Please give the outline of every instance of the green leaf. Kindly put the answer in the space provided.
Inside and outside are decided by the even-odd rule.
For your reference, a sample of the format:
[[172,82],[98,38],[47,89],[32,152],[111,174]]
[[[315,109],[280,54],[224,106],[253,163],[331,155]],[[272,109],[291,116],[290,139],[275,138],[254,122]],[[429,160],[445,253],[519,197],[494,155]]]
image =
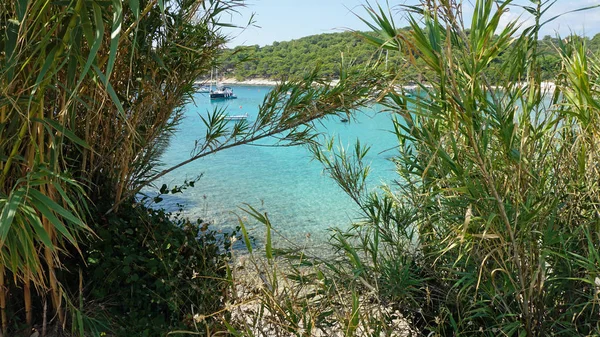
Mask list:
[[245,225],[243,221],[242,221],[240,217],[238,217],[238,222],[240,226],[242,233],[242,237],[247,248],[249,253],[252,253],[253,251],[249,236]]
[[96,66],[94,66],[97,75],[100,79],[106,86],[106,89],[113,103],[116,107],[120,115],[127,124],[130,128],[131,127],[128,122],[125,113],[124,109],[118,96],[111,84],[107,80],[105,76],[100,69]]
[[8,80],[8,82],[12,81],[14,74],[14,65],[16,61],[15,55],[16,55],[15,51],[17,44],[18,34],[20,26],[19,22],[13,19],[9,19],[7,22],[6,34],[4,42],[4,51],[6,59],[6,77]]
[[[75,212],[76,208],[72,201],[68,196],[66,192],[59,183],[55,182],[53,182],[53,187],[58,191],[62,198],[62,201],[66,203],[69,207],[69,208]],[[85,193],[79,185],[68,179],[61,179],[76,189],[81,193],[81,197],[85,197]],[[86,203],[82,203],[84,207],[84,210],[88,210],[87,209]],[[89,229],[89,227],[85,226],[84,227],[84,228]],[[61,178],[63,177],[58,177]]]
[[548,19],[540,24],[540,28],[548,23],[552,22],[553,21],[560,17],[565,15],[583,11],[586,11],[600,7],[600,5],[590,5],[592,6],[581,7],[576,9],[561,13],[561,14],[554,16],[549,19]]
[[7,201],[5,202],[0,215],[0,242],[4,242],[19,208],[23,200],[25,194],[23,189],[19,189],[10,194]]
[[28,0],[19,0],[15,2],[17,15],[19,22],[23,22],[24,17],[25,19],[25,14],[27,10],[27,6]]
[[76,217],[71,213],[55,202],[47,196],[34,189],[30,189],[29,192],[32,199],[32,206],[36,209],[54,225],[56,229],[66,237],[73,245],[77,246],[77,242],[73,236],[59,219],[53,214],[55,212],[62,216],[66,220],[83,227],[84,225],[81,220]]
[[270,220],[269,222],[267,218],[265,224],[267,228],[266,231],[266,246],[265,248],[266,252],[266,256],[269,261],[273,260],[272,244],[271,227]]
[[[80,78],[78,82],[77,86],[79,86],[88,74],[89,71],[93,64],[95,64],[97,54],[102,44],[104,36],[104,23],[102,15],[102,10],[99,5],[94,2],[92,5],[94,18],[94,23],[95,29],[93,42],[89,52],[87,60],[81,71]],[[106,78],[104,78],[104,82],[106,82]]]
[[106,77],[108,81],[112,72],[116,58],[119,43],[119,39],[122,27],[122,17],[123,17],[121,0],[113,0],[113,22],[111,32],[111,40],[109,56],[106,69]]
[[35,85],[35,89],[32,91],[35,93],[37,89],[41,87],[41,84],[44,79],[44,78],[50,67],[50,66],[54,65],[55,59],[55,55],[57,51],[58,47],[54,47],[47,56],[43,66],[37,77]]
[[47,247],[53,251],[56,250],[50,238],[48,233],[45,228],[44,228],[39,216],[36,213],[34,209],[29,206],[25,206],[23,210],[23,215],[29,220],[29,224],[33,227],[38,236],[38,239]]
[[[90,19],[87,15],[82,15],[80,16],[81,22],[81,27],[86,40],[89,45],[93,45],[94,43],[94,32],[92,23]],[[86,3],[84,0],[82,3],[83,8],[82,9],[83,12],[87,12],[88,10],[86,7]]]
[[70,140],[84,148],[91,150],[92,149],[85,141],[78,137],[75,133],[68,129],[64,126],[60,124],[56,121],[52,119],[48,118],[41,120],[37,118],[34,118],[31,120],[39,122],[44,123],[61,133]]
[[139,4],[139,0],[129,0],[129,4],[130,8],[133,13],[136,20],[139,19],[140,9]]

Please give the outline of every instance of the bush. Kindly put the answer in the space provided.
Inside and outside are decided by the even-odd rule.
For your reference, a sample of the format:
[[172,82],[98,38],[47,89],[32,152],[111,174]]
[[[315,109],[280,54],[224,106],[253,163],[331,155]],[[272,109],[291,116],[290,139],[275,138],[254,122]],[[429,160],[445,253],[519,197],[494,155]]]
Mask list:
[[[172,329],[188,328],[194,324],[193,319],[219,311],[224,302],[229,281],[227,275],[227,264],[231,239],[236,233],[218,233],[209,229],[209,224],[200,220],[193,222],[182,218],[180,212],[172,214],[131,202],[122,206],[118,213],[107,216],[95,229],[99,239],[93,240],[85,249],[88,253],[85,279],[90,285],[89,299],[103,303],[110,316],[114,318],[115,331],[118,336],[162,336]],[[213,322],[209,320],[202,323],[212,327]]]
[[[364,213],[364,220],[348,233],[336,236],[336,244],[348,257],[344,266],[335,266],[339,273],[354,280],[353,287],[376,290],[380,303],[392,303],[421,335],[450,336],[468,335],[497,336],[599,335],[600,331],[600,270],[598,205],[600,201],[598,143],[599,121],[599,66],[581,39],[559,40],[560,71],[555,74],[556,90],[544,90],[541,84],[539,52],[535,43],[546,3],[528,8],[536,23],[520,32],[515,22],[500,28],[501,18],[510,2],[497,3],[477,0],[469,33],[459,20],[463,16],[446,1],[429,1],[428,10],[407,7],[412,14],[410,31],[398,33],[384,10],[376,9],[370,12],[381,29],[380,47],[403,51],[407,57],[416,53],[423,61],[428,85],[416,97],[396,92],[394,87],[383,101],[395,116],[394,125],[400,151],[394,158],[399,178],[392,186],[384,186],[381,193],[368,193],[362,188],[367,170],[361,161],[364,150],[358,146],[352,158],[348,153],[315,149],[318,158],[337,181],[359,204]],[[500,52],[512,57],[498,66],[494,84],[484,72]]]

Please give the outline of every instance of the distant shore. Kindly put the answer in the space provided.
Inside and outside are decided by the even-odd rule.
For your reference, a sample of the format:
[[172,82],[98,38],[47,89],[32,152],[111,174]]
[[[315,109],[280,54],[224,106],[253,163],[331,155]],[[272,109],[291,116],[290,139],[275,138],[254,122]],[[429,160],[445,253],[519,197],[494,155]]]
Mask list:
[[[237,85],[260,86],[274,86],[281,83],[281,81],[263,78],[257,78],[242,80],[240,81],[234,78],[225,78],[221,80],[220,79],[219,83],[230,85]],[[329,82],[334,85],[340,81],[336,79]]]
[[274,86],[280,83],[280,81],[273,80],[271,79],[261,78],[257,78],[249,79],[238,81],[237,79],[233,78],[225,78],[220,81],[220,83],[224,84],[233,85],[238,85],[261,86]]
[[[242,80],[241,81],[234,78],[225,78],[220,81],[220,83],[230,85],[237,85],[260,86],[274,86],[280,83],[281,81],[263,78],[257,78]],[[553,92],[556,86],[553,82],[543,81],[545,82],[541,82],[541,86],[542,92]],[[402,87],[406,90],[415,90],[420,86],[416,85],[406,85]],[[492,86],[493,89],[501,89],[501,86]],[[339,80],[334,80],[331,84],[335,84]],[[522,87],[526,83],[521,83]]]

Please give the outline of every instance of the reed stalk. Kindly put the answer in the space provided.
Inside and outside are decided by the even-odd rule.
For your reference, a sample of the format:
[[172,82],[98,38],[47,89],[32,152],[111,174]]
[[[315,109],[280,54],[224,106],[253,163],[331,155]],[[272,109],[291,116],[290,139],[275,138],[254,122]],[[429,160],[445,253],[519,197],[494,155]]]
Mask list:
[[21,127],[17,136],[17,138],[7,159],[0,178],[0,186],[4,185],[5,181],[9,174],[14,158],[18,155],[20,148],[21,144],[25,137],[28,127],[28,123],[22,123]]
[[0,265],[0,306],[1,324],[2,324],[0,332],[0,336],[4,336],[6,334],[8,326],[8,322],[6,310],[6,296],[8,288],[5,283],[5,269],[4,265]]
[[29,275],[30,274],[25,274],[25,276],[23,282],[23,292],[25,308],[25,320],[27,327],[28,330],[30,330],[32,326],[32,312],[31,291],[31,287],[30,289],[31,283]]
[[42,329],[41,336],[44,337],[46,336],[47,332],[47,322],[48,324],[47,315],[48,308],[46,296],[44,293],[43,298],[43,306],[42,325]]
[[66,318],[62,308],[62,303],[60,289],[57,280],[55,272],[55,265],[53,259],[53,254],[49,248],[45,248],[44,253],[48,266],[48,274],[50,289],[52,304],[55,312],[58,316],[58,319],[63,329],[66,323]]

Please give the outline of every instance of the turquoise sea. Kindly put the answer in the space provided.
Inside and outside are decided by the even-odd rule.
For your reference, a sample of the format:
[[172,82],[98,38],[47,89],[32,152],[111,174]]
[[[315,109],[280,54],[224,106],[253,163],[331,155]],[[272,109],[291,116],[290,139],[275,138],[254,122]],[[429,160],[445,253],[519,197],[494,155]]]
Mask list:
[[[358,208],[344,192],[323,171],[322,164],[313,160],[308,150],[303,147],[272,147],[244,145],[202,158],[167,175],[156,184],[179,185],[187,178],[203,175],[194,188],[187,189],[184,193],[166,197],[160,206],[172,209],[179,203],[185,205],[185,215],[194,218],[200,218],[213,224],[213,229],[230,229],[237,225],[238,215],[244,218],[245,213],[239,209],[246,203],[263,212],[267,212],[275,230],[295,242],[310,237],[310,241],[321,242],[329,238],[328,229],[332,227],[346,228],[359,217]],[[368,187],[373,189],[385,182],[390,183],[394,178],[394,164],[388,159],[396,153],[397,140],[391,132],[392,126],[390,114],[382,111],[376,106],[360,112],[356,121],[344,124],[336,117],[324,122],[320,129],[325,134],[336,137],[345,146],[352,145],[358,137],[362,143],[372,145],[368,158],[372,169]],[[170,166],[189,158],[195,140],[199,139],[206,133],[199,115],[205,115],[217,106],[226,107],[228,114],[235,115],[248,113],[250,122],[256,117],[259,105],[271,88],[266,86],[233,86],[238,99],[211,103],[207,94],[195,94],[194,101],[186,106],[184,119],[161,160],[165,166]],[[248,224],[260,233],[260,226],[248,219]]]

